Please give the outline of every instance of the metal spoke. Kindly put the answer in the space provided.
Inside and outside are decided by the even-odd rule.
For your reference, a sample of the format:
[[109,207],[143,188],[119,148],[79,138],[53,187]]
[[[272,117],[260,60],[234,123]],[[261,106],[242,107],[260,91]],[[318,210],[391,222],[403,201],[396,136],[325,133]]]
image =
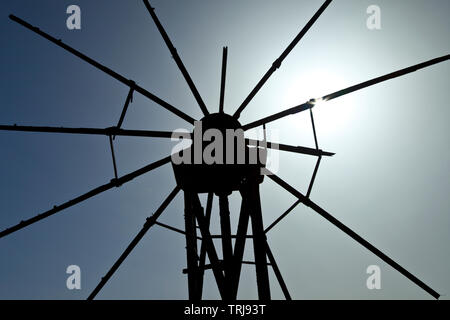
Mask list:
[[299,113],[311,109],[319,101],[328,101],[353,92],[379,83],[388,80],[405,75],[430,66],[450,59],[450,55],[446,55],[414,65],[410,67],[393,72],[349,87],[324,96],[318,99],[312,99],[307,102],[272,115],[250,123],[243,126],[243,131],[257,127],[293,114]]
[[323,150],[312,148],[300,146],[291,146],[289,145],[270,142],[266,142],[262,140],[249,139],[245,139],[246,145],[254,146],[259,145],[271,149],[290,152],[309,155],[321,157],[319,156],[331,156],[335,155],[335,153],[323,151]]
[[[173,231],[176,233],[183,234],[181,235],[186,235],[186,232],[180,229],[174,227],[167,224],[156,221],[155,224],[159,226],[168,230]],[[197,240],[202,240],[202,238],[197,236]]]
[[282,62],[312,26],[333,0],[326,0],[323,4],[310,20],[283,52],[280,57],[276,60],[255,87],[250,93],[237,110],[233,116],[239,118],[241,113],[258,92],[263,86],[273,73],[280,67]]
[[322,97],[321,100],[326,101],[331,100],[336,98],[358,90],[377,84],[381,82],[402,76],[407,74],[430,66],[439,63],[443,62],[450,59],[450,54],[443,56],[414,65],[394,72],[375,78],[361,83],[335,92]]
[[[171,138],[173,133],[168,131],[158,131],[140,130],[136,130],[120,129],[116,127],[102,128],[75,128],[59,127],[37,126],[29,126],[7,125],[0,125],[0,131],[10,131],[29,132],[52,133],[79,134],[101,135],[110,136],[120,136],[143,137],[168,138]],[[190,134],[186,134],[184,138],[190,138]],[[177,133],[178,137],[181,133]]]
[[313,113],[312,109],[310,109],[310,116],[312,127],[314,139],[316,149],[319,149],[318,145],[318,141],[316,131],[315,124],[314,120]]
[[[105,135],[106,136],[120,136],[143,137],[172,138],[173,133],[168,131],[131,130],[125,129],[120,129],[116,127],[104,128],[106,129],[98,128],[75,128],[53,127],[26,126],[8,125],[0,125],[0,131],[11,131],[30,132],[53,133],[80,134]],[[300,146],[293,146],[251,139],[245,139],[246,144],[254,146],[256,145],[263,144],[268,148],[284,151],[310,155],[317,156],[333,156],[335,153],[328,152],[317,149]],[[186,133],[183,138],[187,139],[191,139],[191,133]],[[177,133],[178,136],[183,133]]]
[[276,276],[281,288],[286,300],[290,301],[292,299],[289,292],[286,284],[283,278],[278,266],[274,257],[267,241],[266,239],[266,253],[269,260],[270,265],[271,265],[275,275]]
[[[117,127],[119,129],[120,129],[122,125],[127,111],[130,103],[133,101],[133,95],[134,89],[135,88],[131,87],[127,96],[123,109],[118,122]],[[114,140],[116,136],[113,136],[113,138]]]
[[240,191],[242,198],[241,207],[240,212],[235,244],[233,254],[233,271],[231,275],[232,295],[233,299],[237,298],[238,289],[242,266],[242,261],[244,254],[248,228],[249,220],[250,215],[249,214],[250,199],[248,199],[248,193],[243,190]]
[[319,156],[316,163],[310,182],[306,196],[307,197],[309,198],[310,195],[312,190],[313,185],[315,181],[315,180],[322,157],[320,156]]
[[141,87],[137,85],[134,81],[127,79],[123,76],[101,64],[90,58],[59,40],[42,31],[38,28],[33,26],[25,21],[13,15],[9,15],[10,19],[18,23],[28,29],[34,32],[85,61],[93,66],[109,75],[148,98],[174,114],[188,122],[193,124],[195,120],[191,117],[175,107]]
[[427,285],[422,281],[412,274],[382,252],[345,225],[297,190],[291,186],[274,174],[271,174],[267,176],[290,193],[298,198],[302,203],[316,212],[326,219],[342,231],[348,235],[388,264],[417,285],[438,300],[440,294]]
[[183,63],[176,49],[173,45],[164,28],[160,22],[154,11],[155,9],[151,7],[151,6],[148,0],[144,0],[144,3],[152,18],[158,29],[172,56],[181,72],[196,100],[198,104],[204,115],[208,115],[209,113],[206,106],[199,93],[193,81]]
[[226,77],[227,61],[228,49],[229,48],[225,47],[223,48],[222,67],[221,80],[220,95],[219,108],[219,112],[222,113],[224,112],[224,101],[225,89]]
[[99,194],[115,187],[120,187],[121,185],[130,181],[137,177],[142,175],[167,163],[170,162],[171,158],[170,156],[167,157],[146,166],[133,172],[123,176],[117,179],[113,179],[108,183],[94,189],[80,196],[53,208],[47,211],[33,217],[5,230],[0,233],[0,239],[10,234],[26,227],[41,220],[57,213],[63,210],[73,206],[95,196]]
[[264,232],[267,233],[276,225],[290,213],[297,205],[301,203],[301,201],[300,200],[296,200],[285,212],[281,215],[271,224],[266,228]]
[[112,156],[113,165],[115,177],[117,180],[118,178],[117,168],[115,154],[114,150],[113,139],[111,136],[109,136],[110,148]]
[[92,292],[86,300],[93,300],[99,292],[104,286],[119,267],[144,236],[149,229],[154,225],[159,217],[175,197],[180,190],[180,189],[177,185],[153,215],[147,219],[144,225],[140,231],[128,246],[119,258],[107,273],[101,280],[97,286]]

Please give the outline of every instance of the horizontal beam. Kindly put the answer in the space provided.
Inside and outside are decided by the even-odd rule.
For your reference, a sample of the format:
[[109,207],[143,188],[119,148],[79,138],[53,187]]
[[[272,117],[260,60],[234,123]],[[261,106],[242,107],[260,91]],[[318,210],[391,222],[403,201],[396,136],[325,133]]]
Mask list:
[[[138,130],[133,130],[121,129],[117,127],[101,128],[74,128],[60,127],[38,126],[29,126],[7,125],[0,125],[0,131],[14,131],[25,132],[54,133],[77,134],[103,135],[108,136],[120,136],[143,137],[168,138],[172,138],[172,132],[168,131],[160,131]],[[186,138],[191,137],[188,134]]]
[[[167,138],[172,138],[173,132],[167,131],[132,130],[125,129],[121,129],[117,127],[101,128],[74,128],[60,127],[38,126],[0,125],[0,131],[36,132],[37,133],[54,133],[77,134],[88,134],[95,135],[116,136],[144,137]],[[275,149],[283,151],[319,156],[332,156],[336,153],[327,152],[317,149],[299,146],[292,146],[283,144],[279,144],[271,142],[267,142],[267,148]],[[246,139],[247,145],[258,145],[263,146],[264,141],[251,139]],[[177,136],[184,135],[183,139],[191,139],[191,133],[177,133]]]

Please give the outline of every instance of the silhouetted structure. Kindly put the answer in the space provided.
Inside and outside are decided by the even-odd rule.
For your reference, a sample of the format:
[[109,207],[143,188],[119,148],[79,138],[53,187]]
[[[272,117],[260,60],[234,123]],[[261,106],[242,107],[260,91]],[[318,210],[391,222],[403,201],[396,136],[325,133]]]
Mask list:
[[[237,137],[235,142],[245,145],[246,162],[242,163],[226,164],[185,163],[179,164],[172,162],[177,184],[155,213],[147,219],[142,229],[93,291],[87,299],[94,298],[149,229],[155,224],[186,236],[187,267],[184,271],[188,276],[189,299],[200,300],[202,296],[204,270],[212,269],[222,300],[236,300],[242,264],[247,263],[255,265],[259,299],[270,300],[268,266],[272,267],[286,299],[291,299],[290,295],[266,239],[266,234],[301,202],[312,209],[434,297],[438,298],[439,294],[312,201],[310,195],[322,157],[334,155],[319,149],[312,110],[317,100],[327,101],[369,86],[448,60],[450,54],[415,65],[344,89],[244,125],[238,121],[240,115],[269,78],[279,68],[286,57],[330,4],[331,0],[326,1],[273,64],[232,116],[224,113],[224,99],[227,58],[227,47],[223,52],[219,113],[210,114],[176,50],[148,1],[143,1],[204,115],[200,123],[206,129],[215,129],[223,133],[228,129],[246,130],[261,126],[289,115],[309,110],[316,148],[275,144],[264,140],[263,147],[257,145],[258,141]],[[169,156],[118,178],[112,140],[117,136],[171,138],[172,131],[124,130],[121,126],[134,92],[138,92],[189,123],[194,124],[193,118],[126,78],[17,17],[10,15],[11,19],[113,77],[130,88],[122,113],[116,126],[104,129],[90,128],[77,128],[10,126],[1,125],[0,130],[103,135],[108,136],[111,149],[115,176],[111,181],[82,195],[1,232],[1,238],[112,188],[118,187],[145,173],[172,161]],[[277,176],[265,168],[266,148],[275,148],[283,151],[316,156],[317,160],[307,193],[304,195]],[[271,179],[298,199],[292,206],[264,230],[259,189],[264,177],[261,172],[265,173]],[[181,189],[184,193],[185,215],[185,231],[156,221]],[[239,192],[242,198],[240,215],[236,235],[231,232],[228,197],[233,192]],[[210,221],[214,194],[219,198],[221,235],[210,235]],[[254,261],[243,261],[246,239],[253,239]],[[223,257],[219,259],[214,242],[215,238],[221,238]],[[194,140],[191,147],[180,152],[192,152],[197,146],[202,152],[205,147]],[[207,193],[206,210],[202,207],[198,193]],[[256,163],[248,161],[249,153],[259,151]],[[192,134],[187,134],[186,138],[192,137],[198,129],[196,125]],[[246,234],[251,220],[252,235]],[[197,240],[202,240],[199,249]],[[205,264],[207,256],[210,264]],[[224,154],[231,151],[224,149]],[[197,235],[197,227],[201,235]]]

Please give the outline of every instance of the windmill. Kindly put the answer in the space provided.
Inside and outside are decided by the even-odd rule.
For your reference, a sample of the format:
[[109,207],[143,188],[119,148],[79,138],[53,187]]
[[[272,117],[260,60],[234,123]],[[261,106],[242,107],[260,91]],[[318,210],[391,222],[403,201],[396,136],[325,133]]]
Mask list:
[[[281,151],[312,155],[318,158],[307,194],[302,194],[276,175],[266,171],[267,178],[271,179],[298,199],[292,206],[267,228],[263,228],[259,189],[264,177],[259,174],[264,167],[264,158],[255,167],[248,164],[235,167],[226,165],[220,166],[179,166],[173,163],[177,185],[164,201],[154,215],[148,218],[143,228],[88,298],[94,298],[145,234],[152,226],[157,225],[185,234],[187,250],[187,268],[189,292],[189,299],[199,300],[202,295],[203,272],[207,269],[211,269],[216,280],[221,297],[228,300],[236,298],[239,282],[240,269],[243,263],[255,264],[259,299],[270,299],[268,272],[268,264],[272,267],[286,298],[290,296],[266,239],[265,234],[288,214],[293,208],[301,203],[315,211],[434,297],[438,298],[439,294],[312,201],[310,195],[322,156],[332,156],[332,153],[320,150],[315,138],[315,148],[298,147],[268,142],[264,142],[267,148],[277,148]],[[210,113],[173,45],[147,0],[143,1],[163,38],[205,117],[200,122],[207,127],[221,131],[228,129],[240,129],[244,131],[263,126],[271,122],[289,115],[306,111],[310,112],[314,137],[316,138],[313,110],[318,101],[327,101],[393,78],[448,60],[448,55],[424,62],[356,85],[307,102],[264,118],[242,125],[238,121],[240,115],[275,71],[280,67],[283,61],[326,9],[332,1],[326,1],[270,68],[235,112],[228,116],[224,111],[224,101],[227,49],[223,50],[221,93],[218,113]],[[116,126],[104,129],[7,126],[0,126],[0,130],[106,135],[109,139],[116,176],[108,183],[92,190],[74,199],[1,232],[1,238],[112,188],[120,186],[145,173],[171,162],[170,156],[164,158],[126,175],[118,177],[116,168],[113,141],[116,136],[132,136],[166,138],[172,138],[172,131],[125,130],[121,127],[132,97],[135,92],[143,95],[189,123],[195,125],[195,119],[141,87],[134,82],[113,71],[17,17],[10,16],[12,20],[18,23],[82,59],[126,85],[130,89],[122,113]],[[157,221],[160,216],[180,190],[184,191],[185,205],[185,230],[176,230]],[[214,193],[219,199],[223,258],[219,260],[209,229],[209,223]],[[228,195],[237,191],[241,193],[242,201],[238,229],[235,235],[231,233],[229,220]],[[255,262],[244,261],[242,256],[246,240],[250,237],[253,241]],[[208,198],[205,211],[202,207],[197,193],[208,193]],[[252,226],[252,236],[247,235],[247,228],[250,221]],[[247,139],[243,142],[247,146],[255,142]],[[201,240],[201,249],[197,247],[197,240]],[[201,238],[197,234],[197,223],[200,230]],[[236,238],[234,248],[232,246],[232,238]],[[206,265],[206,255],[211,263]],[[198,129],[194,126],[193,134]]]

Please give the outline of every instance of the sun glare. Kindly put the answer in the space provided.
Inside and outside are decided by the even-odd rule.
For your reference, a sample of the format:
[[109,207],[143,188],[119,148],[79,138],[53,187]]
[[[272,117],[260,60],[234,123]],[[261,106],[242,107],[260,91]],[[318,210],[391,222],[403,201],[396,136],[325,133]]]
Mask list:
[[[351,95],[347,95],[333,100],[327,101],[320,98],[326,95],[345,88],[349,86],[349,82],[342,77],[328,71],[320,70],[310,70],[297,76],[297,80],[290,85],[284,95],[284,105],[287,107],[292,107],[308,101],[314,100],[314,106],[313,110],[316,126],[319,131],[318,134],[332,134],[350,124],[354,106]],[[289,126],[292,122],[292,129],[298,128],[298,121],[300,116],[306,118],[305,112],[301,115],[295,115],[290,117]],[[310,115],[307,115],[308,120]]]

